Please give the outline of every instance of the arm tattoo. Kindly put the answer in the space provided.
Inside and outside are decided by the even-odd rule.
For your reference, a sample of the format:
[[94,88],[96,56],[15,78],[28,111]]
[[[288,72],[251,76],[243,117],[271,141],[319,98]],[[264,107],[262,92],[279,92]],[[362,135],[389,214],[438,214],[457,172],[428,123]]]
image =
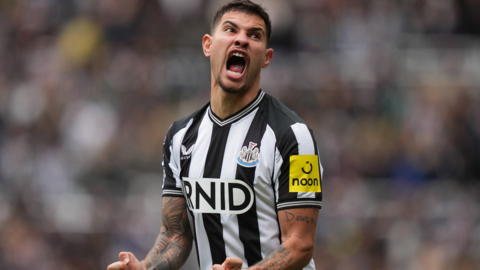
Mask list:
[[308,224],[311,223],[316,226],[316,221],[312,217],[304,216],[293,216],[295,215],[285,210],[284,212],[286,216],[288,222],[289,221],[295,220],[297,221],[304,222]]
[[[300,267],[304,260],[305,260],[304,255],[308,253],[305,251],[297,252],[296,250],[288,249],[282,244],[269,254],[262,260],[255,265],[256,269],[267,270],[265,269],[283,270],[287,268],[294,269]],[[310,226],[316,226],[317,224],[316,219],[309,215],[299,215],[293,211],[283,210],[285,220],[291,224],[290,226],[298,226],[298,222],[305,223],[310,229],[314,229]]]
[[187,259],[192,247],[192,240],[193,238],[189,223],[187,211],[185,207],[185,203],[184,198],[178,197],[164,197],[162,209],[163,223],[158,236],[152,248],[145,258],[142,262],[146,269],[151,270],[162,270],[179,269]]
[[278,270],[285,269],[286,266],[294,260],[290,251],[286,250],[286,248],[282,245],[281,245],[271,253],[264,258],[264,259],[255,265],[260,266],[264,266],[260,268],[263,269],[274,269]]
[[288,222],[289,221],[290,221],[294,219],[294,215],[293,214],[288,212],[289,211],[284,210],[286,211],[284,211]]

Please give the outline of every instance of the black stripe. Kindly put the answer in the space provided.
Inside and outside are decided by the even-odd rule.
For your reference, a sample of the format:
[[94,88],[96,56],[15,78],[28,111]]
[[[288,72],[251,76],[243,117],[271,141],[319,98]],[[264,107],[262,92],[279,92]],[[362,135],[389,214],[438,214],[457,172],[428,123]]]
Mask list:
[[170,127],[164,140],[163,149],[163,160],[164,180],[163,178],[164,184],[164,189],[175,188],[175,186],[176,182],[171,169],[169,165],[171,158],[170,146],[172,145],[173,133],[172,127]]
[[[254,198],[254,202],[251,208],[243,214],[238,215],[239,231],[239,237],[243,244],[245,257],[249,266],[251,266],[258,262],[262,259],[260,237],[260,235],[256,205],[256,201]],[[259,108],[251,124],[248,132],[242,145],[248,148],[251,143],[256,143],[256,148],[260,149],[261,144],[261,140],[265,132],[267,123],[262,111]],[[250,185],[253,191],[254,187],[253,188],[256,167],[245,167],[238,164],[235,179],[242,180]],[[259,153],[260,158],[263,153]]]
[[[219,129],[215,124],[213,127],[212,136],[206,160],[203,178],[220,178],[226,143],[230,129],[230,125]],[[220,214],[202,214],[204,223],[204,227],[209,241],[211,251],[213,264],[222,264],[226,258],[226,253],[225,244],[223,236],[223,227],[222,227]]]
[[297,198],[297,192],[289,192],[290,164],[290,155],[299,155],[298,143],[293,131],[290,127],[282,137],[278,145],[278,148],[281,154],[283,162],[280,169],[279,184],[279,201],[283,202],[288,200]]

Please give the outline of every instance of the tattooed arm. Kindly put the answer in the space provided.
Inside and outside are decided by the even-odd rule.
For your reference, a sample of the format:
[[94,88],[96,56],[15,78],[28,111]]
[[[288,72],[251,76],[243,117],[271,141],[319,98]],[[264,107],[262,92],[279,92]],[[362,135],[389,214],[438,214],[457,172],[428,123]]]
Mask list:
[[193,237],[189,223],[188,216],[185,204],[185,199],[182,197],[163,197],[163,225],[153,247],[142,262],[146,269],[158,270],[169,269],[179,269],[187,259],[190,253],[192,246],[192,241]]
[[268,255],[261,261],[251,268],[254,269],[301,269],[309,263],[313,255],[315,241],[315,237],[319,210],[316,208],[297,208],[293,209],[282,210],[278,212],[281,232],[282,234],[282,244],[270,254]]
[[162,206],[163,225],[162,225],[158,236],[152,248],[143,261],[139,262],[132,253],[126,252],[121,252],[119,256],[120,261],[112,264],[108,267],[108,270],[121,270],[125,269],[134,270],[162,270],[179,269],[187,259],[190,253],[192,246],[192,242],[193,236],[189,224],[187,211],[185,205],[185,199],[182,197],[163,197]]
[[[282,244],[278,247],[261,261],[247,269],[258,270],[270,269],[274,270],[301,269],[309,263],[313,255],[315,241],[315,237],[319,210],[315,208],[297,208],[293,209],[282,210],[278,212],[280,225],[282,236]],[[212,268],[213,270],[228,269],[234,270],[241,269],[242,264],[242,260],[237,258],[228,258],[222,266],[216,265]]]

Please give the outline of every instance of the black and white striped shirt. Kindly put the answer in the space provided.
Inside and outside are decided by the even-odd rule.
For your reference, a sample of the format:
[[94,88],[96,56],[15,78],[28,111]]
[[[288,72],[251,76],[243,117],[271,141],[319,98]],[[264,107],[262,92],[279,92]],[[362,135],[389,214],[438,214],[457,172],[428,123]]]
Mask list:
[[[290,208],[309,207],[321,208],[322,195],[321,190],[321,176],[323,170],[318,157],[317,147],[312,132],[301,118],[273,97],[260,90],[256,98],[240,111],[225,119],[220,119],[212,112],[209,104],[191,115],[173,123],[166,136],[164,146],[164,173],[163,196],[182,196],[186,198],[190,221],[195,239],[200,269],[210,270],[213,264],[220,264],[228,257],[237,257],[242,259],[244,263],[243,268],[250,266],[261,260],[281,244],[281,237],[277,214],[281,210]],[[316,269],[312,259],[305,269]]]

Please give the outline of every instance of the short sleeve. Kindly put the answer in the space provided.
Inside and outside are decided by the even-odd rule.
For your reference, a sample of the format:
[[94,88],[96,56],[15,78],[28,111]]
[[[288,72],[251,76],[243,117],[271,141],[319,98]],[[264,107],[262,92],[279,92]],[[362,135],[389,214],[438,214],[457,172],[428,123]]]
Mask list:
[[183,195],[179,181],[179,177],[178,175],[179,169],[175,160],[173,148],[174,142],[174,136],[173,132],[174,128],[170,127],[165,138],[163,146],[163,159],[162,163],[163,171],[163,196],[175,196],[179,197]]
[[278,167],[277,179],[274,179],[276,183],[277,201],[277,210],[293,208],[310,207],[321,208],[322,198],[322,178],[323,172],[315,140],[312,131],[304,123],[295,123],[284,133],[278,142],[277,147],[278,154],[276,160]]

